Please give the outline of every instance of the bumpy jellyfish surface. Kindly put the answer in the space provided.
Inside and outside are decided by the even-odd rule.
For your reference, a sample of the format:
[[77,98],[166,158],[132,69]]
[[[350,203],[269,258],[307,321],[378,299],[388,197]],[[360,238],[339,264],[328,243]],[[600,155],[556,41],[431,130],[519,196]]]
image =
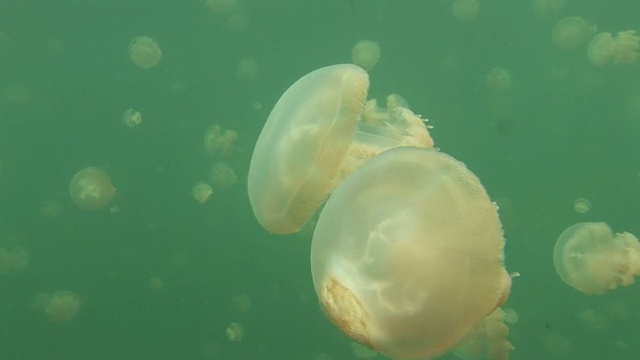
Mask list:
[[372,125],[362,120],[369,84],[369,78],[365,70],[353,64],[340,64],[317,69],[299,79],[282,95],[271,112],[256,143],[250,165],[248,177],[248,192],[253,211],[259,223],[268,231],[279,234],[297,233],[325,200],[327,196],[345,177],[372,157],[381,152],[397,146],[412,145],[429,147],[433,144],[423,120],[405,108],[395,108],[386,115],[388,121]]
[[430,359],[449,351],[474,329],[476,325],[505,301],[510,291],[511,280],[503,265],[503,234],[496,207],[477,178],[464,164],[445,154],[433,149],[412,147],[398,147],[380,154],[352,173],[335,191],[324,206],[317,223],[311,246],[311,266],[314,285],[321,306],[331,321],[349,337],[391,358],[414,359]]
[[629,286],[635,282],[634,276],[640,275],[640,244],[635,236],[626,232],[614,234],[606,223],[599,222],[574,224],[562,232],[555,244],[553,256],[554,265],[557,273],[564,282],[583,293],[596,295],[603,294],[620,286]]
[[453,350],[453,354],[457,357],[464,360],[488,359],[491,360],[508,360],[510,351],[514,350],[513,346],[506,338],[509,333],[509,329],[506,323],[506,312],[501,308],[497,308],[494,312],[482,320],[468,336]]

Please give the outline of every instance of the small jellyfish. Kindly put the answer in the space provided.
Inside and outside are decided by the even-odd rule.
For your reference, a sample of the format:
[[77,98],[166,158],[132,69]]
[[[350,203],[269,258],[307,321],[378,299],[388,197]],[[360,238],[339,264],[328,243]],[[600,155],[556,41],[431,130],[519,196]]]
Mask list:
[[455,0],[452,6],[452,11],[454,16],[457,20],[464,21],[470,21],[476,19],[479,8],[479,0]]
[[141,124],[142,120],[142,114],[138,111],[134,109],[129,109],[124,112],[123,117],[123,121],[126,126],[131,127],[135,127]]
[[233,154],[238,136],[237,132],[232,130],[227,129],[223,130],[221,126],[217,125],[212,125],[205,134],[204,143],[205,150],[212,156],[220,156],[227,157]]
[[518,323],[519,319],[519,315],[514,308],[503,308],[504,316],[504,323],[512,325]]
[[581,323],[588,328],[595,331],[605,330],[609,325],[609,322],[605,316],[601,313],[593,309],[584,309],[577,315]]
[[395,147],[410,145],[429,147],[434,145],[423,120],[408,109],[399,107],[385,112],[385,122],[373,124],[361,119],[365,106],[370,78],[365,70],[353,64],[340,64],[315,70],[296,81],[280,98],[271,112],[256,143],[251,160],[248,177],[248,194],[254,214],[261,225],[270,232],[281,234],[297,233],[323,202],[329,193],[353,170],[381,152]]
[[559,21],[552,30],[552,42],[559,48],[565,50],[571,50],[576,48],[587,41],[591,37],[598,31],[596,26],[588,23],[582,18],[575,16],[570,16]]
[[252,305],[252,301],[251,297],[246,294],[240,294],[232,298],[231,303],[231,307],[234,311],[238,313],[242,313],[246,312],[250,309]]
[[580,214],[584,214],[590,211],[591,207],[591,205],[590,201],[584,198],[579,198],[574,201],[573,207],[574,205],[574,207],[575,212]]
[[547,20],[552,18],[558,15],[562,10],[565,4],[565,0],[533,0],[532,6],[534,15],[539,19],[543,20]]
[[449,156],[433,149],[412,147],[398,147],[379,154],[352,173],[333,192],[320,215],[311,244],[311,269],[314,286],[321,305],[329,319],[351,339],[394,359],[432,358],[450,350],[472,331],[483,319],[505,301],[510,291],[511,279],[503,265],[504,238],[496,207],[475,175],[460,162]]
[[59,291],[52,294],[44,310],[50,320],[58,323],[71,321],[75,318],[81,305],[81,301],[78,295],[70,291]]
[[635,282],[634,277],[640,275],[640,244],[635,236],[626,232],[614,234],[606,223],[598,222],[589,223],[583,222],[571,226],[561,233],[555,245],[553,255],[554,266],[559,277],[570,286],[586,294],[603,294],[620,286],[629,286]]
[[197,202],[202,204],[207,202],[212,194],[213,194],[213,190],[211,186],[207,183],[203,181],[200,181],[193,185],[192,190],[192,196]]
[[466,338],[453,350],[453,354],[459,358],[465,360],[485,359],[496,360],[508,360],[510,351],[514,350],[513,346],[506,338],[509,333],[509,329],[506,325],[505,313],[501,308],[497,308],[494,312],[482,320]]
[[157,276],[152,276],[149,280],[148,284],[150,289],[155,291],[159,291],[164,289],[166,284],[165,285],[165,281],[161,278]]
[[209,172],[208,181],[211,186],[215,189],[224,189],[229,187],[237,183],[238,179],[236,174],[234,170],[227,164],[219,161],[212,165]]
[[362,68],[368,72],[372,70],[378,62],[381,54],[380,47],[378,43],[370,40],[361,40],[356,43],[352,49],[352,63]]
[[231,322],[226,329],[226,333],[229,340],[233,342],[240,342],[244,337],[244,328],[240,324],[236,322]]
[[112,183],[108,174],[102,169],[95,167],[86,167],[74,175],[70,184],[69,191],[73,202],[79,207],[90,210],[98,210],[107,206],[116,194],[116,190]]
[[255,80],[258,74],[259,64],[255,61],[251,59],[243,59],[238,63],[236,75],[237,75],[238,79],[242,80],[247,81]]
[[134,63],[138,66],[144,69],[152,68],[158,63],[162,56],[162,52],[160,47],[154,38],[147,36],[138,36],[132,40],[129,46],[129,54],[132,61]]
[[494,90],[502,90],[506,89],[510,87],[512,82],[512,77],[511,72],[507,69],[503,67],[497,67],[490,70],[485,77],[485,84],[489,89]]
[[19,246],[11,248],[0,248],[0,275],[9,273],[10,272],[19,271],[24,269],[28,266],[30,259],[30,253],[26,248]]
[[611,33],[605,32],[600,33],[593,37],[588,46],[588,58],[591,63],[597,66],[603,66],[609,64],[631,64],[636,61],[640,44],[640,38],[633,29],[625,31],[619,32],[614,37]]

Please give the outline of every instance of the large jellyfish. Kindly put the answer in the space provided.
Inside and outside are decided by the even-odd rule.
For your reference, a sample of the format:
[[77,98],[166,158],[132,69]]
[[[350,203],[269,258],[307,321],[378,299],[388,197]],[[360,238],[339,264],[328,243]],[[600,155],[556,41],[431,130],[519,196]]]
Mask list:
[[610,63],[617,64],[632,64],[636,61],[640,47],[640,39],[635,30],[620,31],[614,37],[611,33],[605,32],[600,33],[593,37],[588,46],[588,58],[591,63],[597,66],[603,66]]
[[634,276],[640,275],[640,244],[635,236],[626,232],[614,234],[608,225],[602,222],[583,222],[571,226],[561,233],[555,245],[553,255],[554,265],[557,273],[563,281],[575,289],[587,294],[603,294],[620,286],[627,286],[635,283]]
[[408,145],[429,147],[433,144],[423,120],[406,108],[398,107],[388,110],[388,117],[383,123],[374,125],[360,120],[366,102],[369,80],[366,71],[352,63],[325,67],[311,72],[294,83],[280,98],[271,112],[257,141],[251,160],[248,177],[248,194],[255,216],[264,228],[274,233],[283,234],[298,232],[330,193],[347,175],[369,159],[382,151],[399,146]]
[[505,301],[510,291],[511,280],[503,265],[503,234],[496,207],[475,175],[460,162],[434,149],[410,147],[399,147],[382,153],[369,161],[344,180],[327,201],[317,223],[311,246],[311,263],[313,282],[322,307],[331,321],[352,339],[392,358],[413,359],[433,358],[450,350],[471,332],[479,323]]

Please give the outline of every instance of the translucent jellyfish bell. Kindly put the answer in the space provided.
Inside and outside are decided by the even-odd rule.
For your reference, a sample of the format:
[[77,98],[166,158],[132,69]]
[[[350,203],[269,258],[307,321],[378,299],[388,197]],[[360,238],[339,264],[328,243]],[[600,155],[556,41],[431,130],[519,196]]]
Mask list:
[[640,275],[640,244],[635,236],[627,232],[614,234],[606,223],[598,222],[589,223],[583,222],[571,226],[561,233],[555,245],[553,256],[554,265],[557,273],[563,281],[577,290],[587,294],[603,294],[620,286],[627,286],[635,283],[634,276]]
[[355,171],[336,189],[322,210],[313,237],[311,251],[312,276],[320,304],[332,322],[351,338],[391,358],[431,358],[447,352],[471,332],[478,323],[506,300],[512,281],[503,266],[503,234],[496,207],[475,175],[460,162],[449,156],[432,149],[409,147],[399,147],[380,154]]
[[382,151],[402,145],[429,146],[433,144],[423,120],[407,109],[399,107],[388,111],[387,121],[377,124],[368,124],[360,119],[364,109],[369,85],[368,74],[361,68],[350,63],[325,67],[311,72],[298,80],[282,95],[271,112],[257,141],[251,160],[248,177],[248,194],[255,215],[261,225],[270,232],[281,234],[294,233],[299,231],[323,202],[328,194],[350,173],[369,159]]

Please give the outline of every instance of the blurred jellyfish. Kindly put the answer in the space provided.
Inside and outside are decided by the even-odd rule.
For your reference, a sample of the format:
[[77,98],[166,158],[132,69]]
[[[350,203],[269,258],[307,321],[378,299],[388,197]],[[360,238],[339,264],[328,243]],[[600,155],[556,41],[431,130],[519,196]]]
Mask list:
[[135,127],[141,124],[142,120],[142,114],[138,111],[134,109],[129,109],[124,112],[123,117],[123,121],[126,126],[131,127]]
[[387,96],[386,101],[386,108],[390,110],[392,109],[399,108],[409,108],[408,102],[402,97],[400,95],[396,94],[391,94]]
[[640,244],[635,236],[626,232],[614,234],[606,223],[599,222],[589,223],[585,222],[573,225],[566,229],[559,237],[554,247],[553,260],[556,271],[562,280],[575,289],[587,294],[603,294],[620,286],[629,286],[635,282],[634,277],[640,275]]
[[479,8],[479,0],[455,0],[452,6],[452,11],[454,16],[457,20],[464,21],[470,21],[475,19],[477,15]]
[[22,270],[28,266],[30,259],[30,255],[29,251],[25,248],[21,246],[16,246],[12,248],[0,248],[0,275]]
[[510,87],[512,82],[512,77],[511,73],[508,69],[501,67],[497,67],[490,70],[485,77],[485,84],[489,89],[494,90],[502,90],[506,89]]
[[573,207],[574,206],[575,211],[580,214],[584,214],[590,211],[591,207],[591,205],[590,201],[584,198],[579,198],[574,201]]
[[243,313],[247,311],[251,308],[252,304],[252,299],[246,294],[241,294],[233,297],[231,301],[231,309],[238,313]]
[[640,37],[636,35],[636,30],[628,30],[626,31],[618,32],[615,37],[611,33],[605,32],[600,33],[593,37],[588,46],[588,58],[591,63],[597,66],[603,66],[609,64],[631,64],[636,61],[640,44]]
[[129,54],[132,61],[138,66],[144,69],[152,68],[158,63],[162,56],[162,52],[158,44],[154,38],[147,36],[138,36],[132,40],[129,46]]
[[240,342],[244,337],[244,329],[239,323],[233,322],[231,323],[230,323],[226,329],[226,333],[229,340],[233,342]]
[[197,202],[202,204],[208,201],[210,197],[213,193],[212,187],[207,183],[203,181],[200,181],[193,185],[192,190],[192,195]]
[[603,314],[593,309],[583,309],[578,315],[581,323],[588,328],[592,330],[603,330],[609,326],[609,322]]
[[543,338],[543,347],[545,351],[556,357],[560,358],[564,358],[568,356],[572,351],[572,345],[568,338],[561,334],[556,332],[546,332]]
[[375,351],[361,344],[352,341],[351,346],[351,350],[352,352],[357,358],[362,359],[372,358],[379,354]]
[[163,279],[157,276],[154,276],[150,277],[149,282],[148,284],[150,289],[153,290],[158,291],[164,289],[166,284],[165,283]]
[[258,74],[259,64],[255,61],[251,59],[242,59],[238,64],[237,70],[236,74],[239,79],[246,81],[255,80]]
[[63,208],[59,201],[55,200],[46,200],[41,204],[40,209],[41,212],[45,217],[50,218],[55,218],[59,217],[62,212]]
[[543,20],[547,20],[552,18],[558,15],[563,9],[565,4],[565,0],[533,0],[532,6],[534,15],[539,19]]
[[507,324],[512,325],[518,323],[519,319],[519,315],[514,308],[503,308],[504,316],[504,322]]
[[238,9],[239,4],[239,0],[206,0],[205,4],[214,14],[221,15],[228,14]]
[[116,190],[112,183],[108,174],[100,168],[94,167],[86,167],[74,175],[70,184],[69,191],[73,202],[79,207],[90,210],[98,210],[107,206],[116,194]]
[[559,48],[565,50],[571,50],[586,42],[591,37],[598,31],[596,26],[588,23],[582,18],[575,16],[570,16],[559,21],[554,27],[552,31],[552,42]]
[[75,319],[77,313],[81,305],[80,297],[71,291],[59,291],[52,294],[44,310],[49,319],[54,322],[67,322]]
[[210,169],[208,179],[209,184],[215,189],[224,189],[229,187],[235,184],[238,180],[237,176],[235,172],[230,166],[223,162],[216,162]]
[[457,160],[433,149],[412,147],[398,147],[379,154],[357,169],[338,186],[325,205],[317,223],[311,246],[311,267],[314,286],[322,308],[331,321],[351,339],[392,358],[430,358],[443,354],[455,346],[485,318],[507,299],[512,281],[503,266],[503,234],[496,207],[475,175]]
[[372,70],[378,62],[380,58],[381,54],[380,47],[378,43],[373,41],[367,40],[361,40],[356,43],[352,49],[352,63],[362,68],[368,72]]
[[505,325],[504,314],[505,314],[501,308],[497,308],[490,315],[483,319],[465,339],[453,350],[453,354],[459,358],[465,360],[485,359],[496,360],[508,360],[510,351],[514,350],[513,346],[506,338],[509,333],[509,328]]
[[233,154],[238,135],[236,131],[226,129],[223,131],[221,126],[217,125],[212,125],[205,134],[204,141],[205,150],[212,156],[222,156],[226,157]]

